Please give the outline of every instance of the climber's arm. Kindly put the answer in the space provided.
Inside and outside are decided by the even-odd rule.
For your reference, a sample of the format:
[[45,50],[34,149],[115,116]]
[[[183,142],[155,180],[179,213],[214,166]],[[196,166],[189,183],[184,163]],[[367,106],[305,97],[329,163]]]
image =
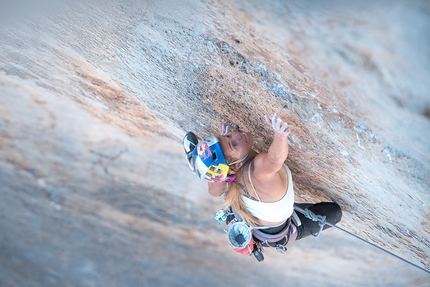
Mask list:
[[211,196],[218,197],[225,193],[227,190],[227,183],[225,182],[208,182],[208,191]]

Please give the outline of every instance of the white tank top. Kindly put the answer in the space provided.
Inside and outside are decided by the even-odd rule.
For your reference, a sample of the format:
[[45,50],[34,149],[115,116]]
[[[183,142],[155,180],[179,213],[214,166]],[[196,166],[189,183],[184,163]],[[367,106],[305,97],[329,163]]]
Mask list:
[[[241,195],[246,207],[252,215],[260,219],[265,221],[276,222],[287,220],[292,214],[294,210],[294,193],[291,172],[288,167],[284,164],[288,177],[288,188],[284,196],[279,200],[275,202],[265,202],[253,200],[243,195]],[[258,195],[254,189],[254,191],[258,198]]]

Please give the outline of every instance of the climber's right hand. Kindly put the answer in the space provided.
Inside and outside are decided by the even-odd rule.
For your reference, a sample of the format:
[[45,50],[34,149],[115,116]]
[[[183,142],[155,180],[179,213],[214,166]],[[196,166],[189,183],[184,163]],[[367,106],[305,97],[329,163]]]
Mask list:
[[291,130],[288,126],[288,124],[280,119],[281,118],[278,118],[277,114],[274,114],[271,120],[266,114],[265,117],[266,123],[270,125],[276,133],[281,134],[285,136],[288,136]]

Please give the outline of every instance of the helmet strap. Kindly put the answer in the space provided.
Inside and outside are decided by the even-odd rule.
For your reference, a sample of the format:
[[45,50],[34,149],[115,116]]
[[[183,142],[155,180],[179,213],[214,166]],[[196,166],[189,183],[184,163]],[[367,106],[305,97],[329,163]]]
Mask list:
[[242,162],[247,158],[249,154],[246,154],[244,157],[231,163],[228,163],[228,166],[230,166],[240,162]]

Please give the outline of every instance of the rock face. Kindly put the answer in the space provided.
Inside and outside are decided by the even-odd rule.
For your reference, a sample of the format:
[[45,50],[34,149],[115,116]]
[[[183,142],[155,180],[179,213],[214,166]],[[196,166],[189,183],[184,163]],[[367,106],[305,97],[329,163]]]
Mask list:
[[[430,87],[430,7],[427,1],[356,2],[345,5],[343,1],[287,3],[283,1],[171,1],[125,1],[64,4],[44,2],[36,7],[4,3],[0,31],[0,272],[0,286],[157,286],[284,285],[288,283],[300,286],[424,286],[429,283],[430,275],[419,268],[430,271],[430,98],[428,94]],[[185,131],[192,130],[201,136],[217,132],[220,124],[229,118],[261,139],[254,144],[257,151],[268,149],[272,135],[262,118],[275,112],[292,126],[288,166],[292,170],[297,202],[337,201],[344,211],[341,227],[415,264],[416,268],[336,230],[328,230],[317,239],[311,238],[292,244],[285,255],[267,249],[264,264],[230,251],[225,235],[212,217],[223,202],[206,194],[206,185],[191,174],[184,159],[181,143]]]

